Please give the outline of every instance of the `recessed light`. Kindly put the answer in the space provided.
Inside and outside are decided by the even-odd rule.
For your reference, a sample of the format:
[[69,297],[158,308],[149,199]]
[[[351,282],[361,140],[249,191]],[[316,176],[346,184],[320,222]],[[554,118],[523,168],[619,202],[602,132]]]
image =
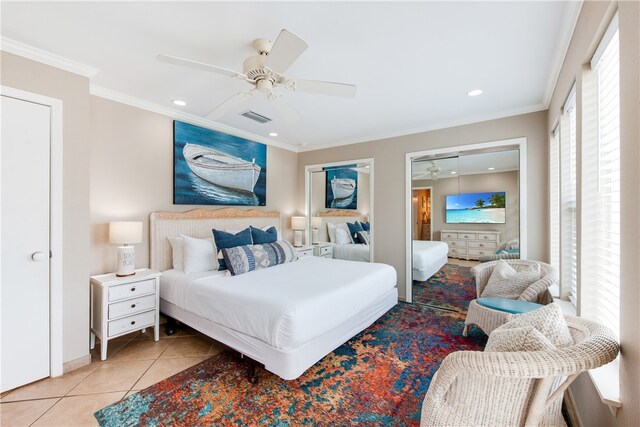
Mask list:
[[271,132],[270,131],[269,136],[273,137],[277,137],[278,135],[279,134],[275,132]]
[[458,172],[455,171],[451,171],[451,174],[455,174]]
[[173,103],[174,104],[178,106],[185,106],[188,104],[184,101],[180,100],[178,100],[177,99],[172,101]]
[[479,89],[475,89],[477,90],[473,90],[467,93],[468,96],[477,96],[483,93],[483,91]]
[[489,167],[488,170],[493,171],[491,170],[495,170],[495,167]]

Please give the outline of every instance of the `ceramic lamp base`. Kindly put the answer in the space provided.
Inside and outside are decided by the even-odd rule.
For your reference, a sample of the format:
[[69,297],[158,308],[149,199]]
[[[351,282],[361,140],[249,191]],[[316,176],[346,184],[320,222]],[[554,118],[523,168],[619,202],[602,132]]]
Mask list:
[[313,228],[312,233],[312,243],[313,245],[317,245],[318,243],[318,228]]
[[294,233],[294,247],[301,247],[302,245],[302,231],[298,230],[297,229]]
[[123,277],[130,276],[135,274],[135,251],[133,246],[119,246],[117,254],[117,270],[116,277]]

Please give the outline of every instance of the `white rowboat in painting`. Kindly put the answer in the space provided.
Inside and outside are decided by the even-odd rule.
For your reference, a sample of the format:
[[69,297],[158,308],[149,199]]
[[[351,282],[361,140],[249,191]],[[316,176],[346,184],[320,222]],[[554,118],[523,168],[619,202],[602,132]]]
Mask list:
[[356,186],[355,180],[346,178],[336,178],[334,177],[331,182],[331,186],[334,197],[334,199],[343,199],[349,197],[354,193]]
[[261,168],[254,160],[250,162],[221,152],[210,148],[199,145],[187,143],[183,149],[183,155],[190,170],[199,177],[215,185],[241,191],[252,192],[260,174]]

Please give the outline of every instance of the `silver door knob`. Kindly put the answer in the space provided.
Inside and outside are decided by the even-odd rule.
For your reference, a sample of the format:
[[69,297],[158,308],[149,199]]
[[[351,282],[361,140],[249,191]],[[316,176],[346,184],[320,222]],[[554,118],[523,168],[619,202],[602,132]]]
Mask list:
[[37,262],[45,260],[48,257],[42,252],[36,252],[31,255],[32,260]]

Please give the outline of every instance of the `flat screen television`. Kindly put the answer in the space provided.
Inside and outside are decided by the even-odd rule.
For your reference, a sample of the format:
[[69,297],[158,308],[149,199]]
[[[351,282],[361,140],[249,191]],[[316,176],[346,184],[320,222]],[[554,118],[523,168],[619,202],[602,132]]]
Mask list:
[[446,195],[446,223],[459,224],[502,224],[506,223],[506,192],[480,192],[478,193],[465,193],[453,195]]

